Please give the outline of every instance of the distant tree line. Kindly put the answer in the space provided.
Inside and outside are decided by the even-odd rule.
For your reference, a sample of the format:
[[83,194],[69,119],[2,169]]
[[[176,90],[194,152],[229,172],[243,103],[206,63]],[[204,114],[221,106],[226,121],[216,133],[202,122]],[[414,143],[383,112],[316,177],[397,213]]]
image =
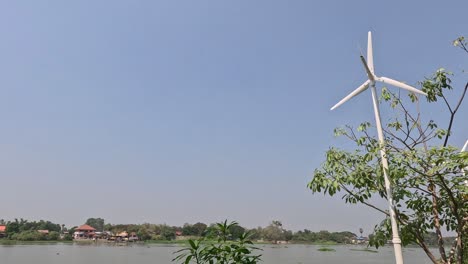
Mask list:
[[[219,237],[219,228],[214,224],[209,225],[199,222],[192,224],[187,223],[182,226],[171,226],[164,224],[152,224],[148,223],[140,224],[106,224],[104,219],[100,218],[90,218],[84,223],[95,228],[98,232],[109,231],[115,234],[122,232],[135,232],[141,240],[174,240],[178,236],[182,236],[186,238],[197,238],[214,239]],[[229,240],[237,240],[245,233],[249,233],[249,239],[256,241],[262,241],[275,243],[279,241],[286,241],[306,243],[312,243],[333,242],[343,244],[350,243],[352,239],[356,238],[356,234],[349,231],[337,232],[331,232],[324,230],[316,232],[306,229],[295,232],[284,229],[281,221],[272,221],[268,226],[249,229],[236,224],[231,226],[229,232],[230,235]],[[60,237],[63,239],[70,240],[76,226],[68,229],[62,225],[43,220],[37,221],[30,221],[22,219],[16,219],[13,221],[8,221],[0,220],[0,225],[6,225],[6,239],[25,241],[58,240],[62,231],[66,232]],[[427,240],[435,245],[437,242],[437,236],[433,233],[429,233]],[[48,234],[41,233],[36,230],[49,230]]]
[[[219,236],[219,230],[215,224],[208,225],[204,223],[199,222],[192,224],[187,223],[182,226],[171,226],[164,224],[152,224],[148,223],[140,224],[106,224],[104,219],[100,218],[90,218],[84,223],[95,228],[99,232],[107,231],[117,234],[121,232],[135,232],[141,240],[174,240],[178,235],[187,238],[196,238],[200,237],[208,239],[214,239]],[[268,242],[286,241],[309,242],[323,242],[327,241],[339,243],[349,243],[356,235],[351,232],[331,232],[327,231],[313,232],[306,229],[302,231],[295,232],[284,229],[281,221],[272,221],[269,226],[250,229],[237,225],[231,226],[229,231],[230,235],[229,239],[236,240],[240,238],[243,234],[247,232],[251,240],[262,240]],[[27,241],[46,240],[58,240],[61,232],[66,231],[60,238],[70,240],[71,236],[77,227],[66,228],[62,225],[43,220],[37,221],[30,221],[22,219],[12,221],[8,221],[0,220],[0,224],[6,225],[6,239]],[[49,234],[40,233],[38,230],[48,230]]]
[[[256,241],[261,240],[268,242],[288,241],[307,242],[323,242],[350,243],[352,239],[357,236],[351,232],[331,232],[327,231],[313,232],[306,229],[302,231],[295,232],[284,229],[280,221],[274,221],[266,227],[258,227],[253,229],[249,229],[238,225],[233,225],[229,231],[231,240],[238,240],[246,231],[249,235],[249,239]],[[207,239],[214,239],[219,236],[216,224],[207,225],[201,222],[193,224],[185,224],[181,227],[162,225],[147,224],[139,225],[129,225],[125,226],[119,225],[109,225],[108,230],[126,230],[136,232],[142,240],[171,240],[175,238],[177,233],[189,238],[198,237],[203,237]]]
[[[38,221],[30,221],[20,218],[22,219],[14,219],[14,221],[4,221],[2,218],[0,221],[0,225],[6,225],[6,231],[5,236],[7,239],[23,241],[36,241],[59,240],[61,231],[63,226],[47,221],[42,220]],[[37,230],[47,230],[47,233],[42,233]],[[71,237],[66,237],[71,240]]]

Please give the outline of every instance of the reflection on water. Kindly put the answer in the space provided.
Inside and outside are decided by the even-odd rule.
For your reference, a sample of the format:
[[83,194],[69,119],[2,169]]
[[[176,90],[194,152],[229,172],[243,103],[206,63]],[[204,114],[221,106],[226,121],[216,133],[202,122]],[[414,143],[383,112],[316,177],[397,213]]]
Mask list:
[[[170,263],[174,256],[173,252],[181,248],[176,245],[143,245],[121,246],[65,244],[42,244],[40,245],[6,245],[0,246],[0,264],[7,264],[76,264],[91,263],[102,264],[125,264],[130,263],[147,264]],[[283,246],[269,245],[260,245],[263,263],[270,264],[300,264],[323,263],[351,264],[366,263],[386,264],[394,263],[393,247],[383,247],[376,251],[373,249],[369,251],[360,246],[326,246],[336,251],[318,251],[323,246],[311,245],[287,245]],[[415,248],[406,248],[404,252],[405,263],[412,264],[420,264],[429,262],[422,250]]]

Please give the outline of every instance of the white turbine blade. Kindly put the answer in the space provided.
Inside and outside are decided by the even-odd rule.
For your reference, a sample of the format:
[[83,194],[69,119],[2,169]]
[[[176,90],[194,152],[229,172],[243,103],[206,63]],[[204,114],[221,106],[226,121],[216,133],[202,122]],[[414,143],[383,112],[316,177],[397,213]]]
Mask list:
[[[468,145],[468,140],[467,140],[464,145],[461,151],[462,152],[466,151],[466,149]],[[464,177],[465,175],[465,171],[468,171],[468,167],[464,167],[466,168],[462,170],[462,173]],[[468,188],[468,180],[465,180],[465,186],[467,186]]]
[[370,81],[374,82],[376,77],[372,72],[369,67],[366,61],[363,56],[360,56],[360,58],[363,64],[366,71],[368,77]]
[[367,56],[367,64],[369,68],[372,73],[373,74],[374,74],[374,70],[373,55],[372,37],[372,34],[369,30],[368,35],[368,39]]
[[344,98],[330,109],[330,110],[334,110],[335,109],[347,101],[356,96],[367,89],[370,83],[370,80],[368,80],[365,82],[360,86]]
[[461,151],[462,152],[466,151],[466,149],[468,145],[468,140],[467,140],[464,145]]
[[427,96],[427,94],[411,86],[401,82],[385,77],[381,77],[377,79],[377,80],[384,83],[387,83],[394,86],[416,93]]

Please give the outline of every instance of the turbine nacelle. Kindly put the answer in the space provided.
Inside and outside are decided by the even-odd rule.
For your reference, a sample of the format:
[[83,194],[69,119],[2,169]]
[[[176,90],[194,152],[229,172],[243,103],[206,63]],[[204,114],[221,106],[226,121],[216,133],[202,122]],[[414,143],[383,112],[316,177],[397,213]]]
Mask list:
[[376,81],[391,85],[415,93],[427,96],[427,94],[411,86],[396,80],[386,77],[377,77],[374,72],[373,54],[372,41],[372,37],[371,32],[368,32],[368,40],[367,59],[367,63],[365,58],[361,54],[360,58],[363,64],[367,74],[368,80],[352,92],[331,108],[333,110],[352,98],[358,95],[367,89],[370,85],[374,87]]

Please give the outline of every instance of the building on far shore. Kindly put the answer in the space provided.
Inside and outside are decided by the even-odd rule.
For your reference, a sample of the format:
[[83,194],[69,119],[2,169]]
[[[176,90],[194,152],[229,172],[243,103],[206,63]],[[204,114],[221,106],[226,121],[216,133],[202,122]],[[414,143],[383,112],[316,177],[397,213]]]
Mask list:
[[133,242],[138,241],[139,239],[139,238],[136,232],[131,232],[128,238],[128,241]]
[[85,224],[86,225],[82,225],[76,228],[74,233],[73,236],[74,239],[91,239],[95,237],[96,233],[96,229],[90,226]]
[[6,237],[6,225],[0,225],[0,238]]
[[354,244],[367,244],[369,242],[369,238],[367,237],[361,237],[363,236],[357,237],[357,236],[351,240],[351,243]]

